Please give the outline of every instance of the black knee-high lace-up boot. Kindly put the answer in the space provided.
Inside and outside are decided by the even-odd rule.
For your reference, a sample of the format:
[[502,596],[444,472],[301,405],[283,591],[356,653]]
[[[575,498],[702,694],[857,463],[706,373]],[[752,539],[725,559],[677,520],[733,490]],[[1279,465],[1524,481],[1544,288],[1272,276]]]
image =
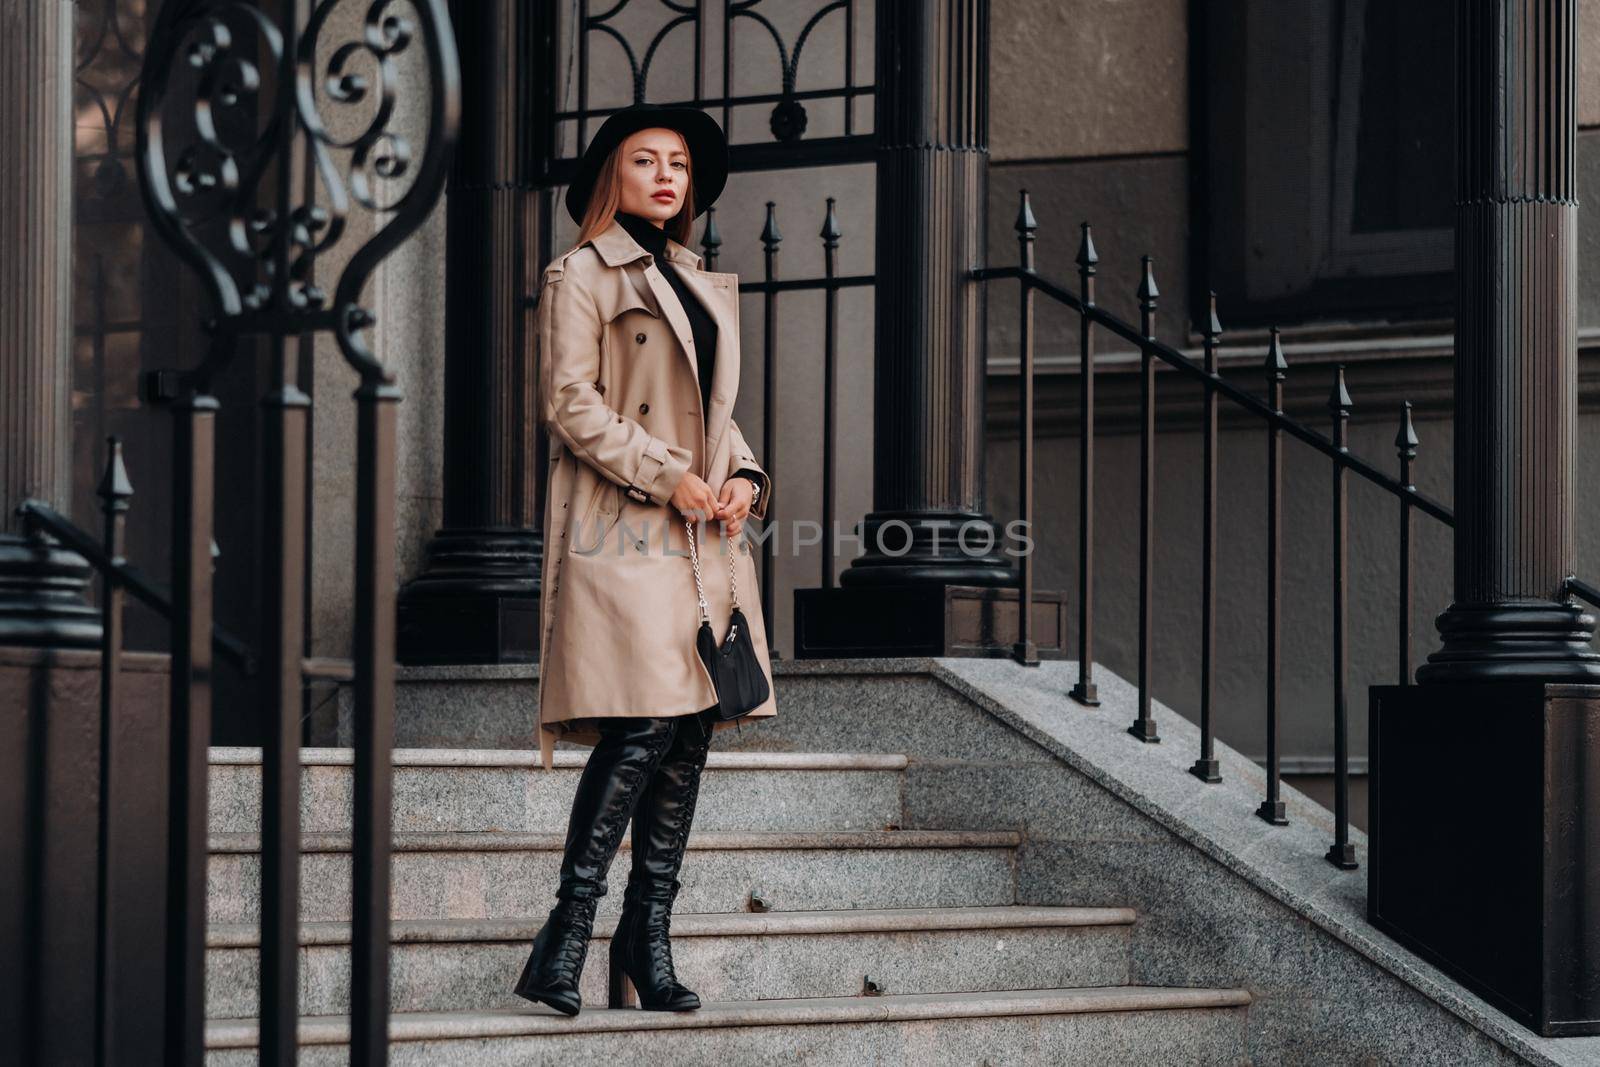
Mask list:
[[[609,1007],[618,1008],[634,1002],[646,1010],[691,1011],[701,1006],[700,997],[677,981],[669,940],[671,909],[682,884],[677,878],[693,818],[701,774],[706,760],[712,734],[711,722],[702,715],[685,716],[640,799],[633,818],[632,863],[621,915],[609,949],[610,974]],[[637,997],[628,997],[629,985]]]
[[597,720],[602,739],[593,749],[579,781],[571,811],[557,893],[558,902],[535,937],[529,958],[514,990],[519,997],[547,1004],[566,1014],[575,1016],[581,1008],[579,985],[598,901],[607,891],[606,875],[637,802],[677,732],[674,717],[608,718]]

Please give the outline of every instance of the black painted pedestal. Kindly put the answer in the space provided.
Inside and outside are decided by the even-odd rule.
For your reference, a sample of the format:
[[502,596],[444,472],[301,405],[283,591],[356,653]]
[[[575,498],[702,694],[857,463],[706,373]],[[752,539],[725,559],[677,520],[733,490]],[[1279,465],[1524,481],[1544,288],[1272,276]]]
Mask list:
[[1544,1037],[1600,1033],[1600,686],[1535,683],[1486,683],[1372,687],[1370,697],[1371,817],[1368,914],[1372,923]]
[[[1017,636],[1018,592],[1016,588],[924,584],[795,589],[795,658],[918,656],[953,656],[1002,657],[1010,655]],[[1066,634],[1066,601],[1063,592],[1034,590],[1031,636],[1040,659],[1063,659]]]

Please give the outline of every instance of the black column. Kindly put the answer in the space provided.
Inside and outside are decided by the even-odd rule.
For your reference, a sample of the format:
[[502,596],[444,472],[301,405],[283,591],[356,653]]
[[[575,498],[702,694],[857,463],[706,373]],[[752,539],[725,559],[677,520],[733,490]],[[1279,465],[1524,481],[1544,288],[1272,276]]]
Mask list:
[[90,570],[79,555],[22,537],[15,511],[25,498],[39,498],[62,513],[70,513],[71,495],[72,222],[73,158],[73,54],[75,5],[65,0],[32,0],[6,6],[0,32],[0,138],[10,159],[0,167],[0,353],[0,645],[93,647],[101,637],[98,615],[84,600]]
[[864,520],[862,553],[840,577],[840,585],[1014,585],[1017,578],[996,532],[993,551],[968,554],[957,543],[958,529],[968,523],[967,545],[989,545],[992,520],[984,511],[985,320],[982,287],[964,276],[983,261],[986,240],[989,5],[986,0],[933,0],[917,4],[880,0],[876,7],[877,86],[874,110],[877,134],[874,508]]
[[1595,620],[1570,601],[1563,586],[1574,562],[1572,499],[1576,421],[1577,211],[1575,188],[1576,27],[1572,0],[1500,0],[1458,6],[1458,32],[1455,389],[1455,599],[1437,622],[1444,647],[1417,670],[1419,682],[1506,679],[1600,681],[1600,657],[1589,647]]
[[537,656],[539,571],[542,549],[537,523],[535,379],[529,306],[540,246],[538,200],[530,172],[543,115],[530,113],[532,80],[547,75],[539,52],[551,6],[512,0],[452,0],[450,7],[461,55],[463,98],[461,130],[447,193],[446,350],[443,486],[444,526],[429,545],[423,573],[401,591],[397,656],[404,663],[530,662]]
[[1574,191],[1576,0],[1477,0],[1456,6],[1458,85],[1455,602],[1438,619],[1444,647],[1416,672],[1420,685],[1376,686],[1369,693],[1369,876],[1366,911],[1372,923],[1535,1032],[1550,1037],[1600,1033],[1600,849],[1600,664],[1588,644],[1595,620],[1566,599],[1565,580],[1573,560],[1572,463],[1575,424],[1576,210]]

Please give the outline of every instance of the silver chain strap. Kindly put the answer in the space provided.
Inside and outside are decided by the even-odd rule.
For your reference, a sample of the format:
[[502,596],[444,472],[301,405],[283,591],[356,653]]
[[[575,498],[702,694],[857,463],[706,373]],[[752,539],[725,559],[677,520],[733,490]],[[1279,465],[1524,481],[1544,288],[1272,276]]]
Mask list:
[[[685,516],[683,521],[686,530],[702,622],[709,621],[708,605],[704,594],[698,557],[696,532],[691,520]],[[733,609],[738,610],[740,606],[737,591],[734,553],[728,553],[728,561],[731,597]],[[743,552],[743,540],[741,536],[736,552]]]

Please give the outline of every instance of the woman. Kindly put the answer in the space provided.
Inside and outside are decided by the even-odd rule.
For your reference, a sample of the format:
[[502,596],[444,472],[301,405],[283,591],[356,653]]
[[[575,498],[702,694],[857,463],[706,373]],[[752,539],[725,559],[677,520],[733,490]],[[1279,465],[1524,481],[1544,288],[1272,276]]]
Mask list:
[[[515,992],[572,1016],[582,1007],[578,987],[598,901],[625,826],[633,819],[631,868],[611,949],[610,1006],[623,1006],[626,978],[647,1010],[691,1010],[700,999],[675,979],[668,931],[678,874],[712,733],[735,724],[715,719],[716,689],[694,646],[701,619],[684,518],[693,521],[707,610],[717,640],[724,637],[733,601],[727,552],[732,551],[738,598],[770,688],[771,670],[753,560],[741,537],[746,516],[764,518],[773,489],[732,417],[740,370],[738,277],[700,270],[701,258],[686,247],[694,220],[720,194],[727,177],[727,144],[718,123],[699,110],[639,104],[615,113],[602,126],[580,160],[565,201],[580,229],[577,244],[545,268],[537,307],[540,410],[552,444],[545,510],[539,731],[543,767],[549,770],[558,737],[593,746],[573,799],[555,906],[537,936]],[[777,709],[771,696],[747,717],[771,717]]]

